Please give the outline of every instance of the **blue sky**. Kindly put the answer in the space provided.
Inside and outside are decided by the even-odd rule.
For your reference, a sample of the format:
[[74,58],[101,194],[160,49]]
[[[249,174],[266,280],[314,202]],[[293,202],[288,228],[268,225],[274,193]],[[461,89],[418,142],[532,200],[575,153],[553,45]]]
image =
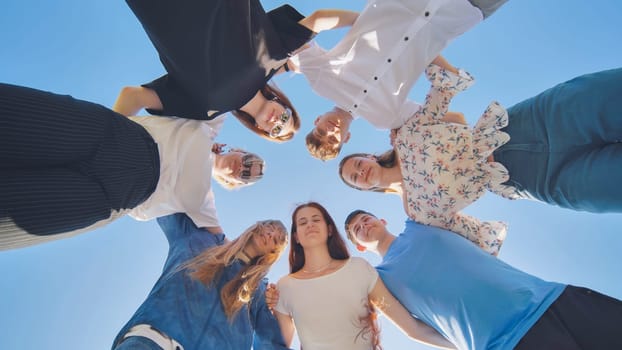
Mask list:
[[[138,222],[125,217],[104,228],[74,238],[22,249],[0,253],[0,349],[108,349],[114,337],[144,299],[159,275],[166,255],[167,243],[154,222]],[[579,74],[620,67],[622,56],[620,18],[622,4],[616,0],[579,1],[575,0],[517,0],[509,2],[488,20],[456,40],[443,53],[455,65],[469,70],[478,80],[473,87],[455,98],[451,110],[463,111],[472,125],[492,99],[509,106]],[[146,82],[164,73],[155,52],[139,24],[122,1],[36,0],[4,0],[0,18],[0,81],[53,91],[111,106],[122,86]],[[290,143],[273,145],[250,134],[231,118],[226,121],[218,141],[252,150],[264,156],[268,164],[265,178],[254,186],[231,192],[216,186],[217,205],[223,228],[233,238],[257,219],[279,218],[289,227],[291,212],[297,203],[314,199],[325,205],[339,224],[352,209],[363,207],[388,220],[390,230],[399,234],[405,217],[398,197],[355,191],[342,184],[336,175],[338,161],[323,163],[309,157],[304,146],[304,135],[311,127],[313,118],[333,105],[309,91],[303,77],[284,75],[275,80],[288,93],[303,117],[302,132]],[[575,212],[530,201],[509,201],[493,195],[487,195],[465,211],[482,219],[503,220],[509,223],[509,235],[499,257],[519,268],[545,279],[586,286],[622,299],[622,284],[620,276],[622,237],[622,215]],[[353,124],[351,141],[344,147],[344,154],[362,151],[380,152],[388,148],[388,133],[375,130],[361,120]],[[296,0],[290,3],[306,15],[321,7],[360,9],[365,5],[363,0]],[[386,349],[426,349],[410,341],[383,321],[383,341]],[[318,36],[319,43],[328,48],[342,35],[343,30]],[[268,275],[275,280],[287,272],[287,260],[284,256]],[[421,102],[428,86],[421,80],[410,95]],[[263,0],[264,8],[271,9],[282,2]],[[366,255],[375,264],[377,257]]]

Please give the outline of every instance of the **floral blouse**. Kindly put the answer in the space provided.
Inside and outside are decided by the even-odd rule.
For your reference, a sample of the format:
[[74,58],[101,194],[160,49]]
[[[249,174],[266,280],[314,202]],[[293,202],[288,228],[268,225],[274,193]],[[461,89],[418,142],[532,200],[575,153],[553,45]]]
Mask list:
[[495,101],[490,104],[473,129],[466,125],[444,122],[440,120],[446,113],[450,101],[453,96],[473,84],[474,80],[467,72],[461,71],[458,75],[431,64],[426,70],[426,74],[432,85],[422,108],[409,119],[398,131],[395,141],[395,148],[400,161],[401,171],[403,176],[404,204],[409,218],[421,223],[441,227],[464,236],[491,254],[497,255],[508,229],[505,223],[497,221],[481,221],[474,217],[460,213],[459,211],[481,197],[487,189],[507,198],[517,198],[514,188],[501,184],[509,179],[508,171],[501,163],[487,162],[487,157],[497,148],[509,141],[509,135],[499,130],[508,124],[507,111]]

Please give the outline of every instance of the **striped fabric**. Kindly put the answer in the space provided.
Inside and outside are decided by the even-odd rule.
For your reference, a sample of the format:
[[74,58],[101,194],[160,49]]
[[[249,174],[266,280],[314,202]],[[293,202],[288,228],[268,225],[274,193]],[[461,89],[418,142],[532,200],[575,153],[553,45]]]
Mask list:
[[144,201],[154,191],[159,175],[159,156],[156,144],[145,129],[128,119],[102,106],[70,97],[32,89],[4,84],[0,84],[0,250],[35,244],[61,237],[45,237],[51,235],[70,236],[107,223]]

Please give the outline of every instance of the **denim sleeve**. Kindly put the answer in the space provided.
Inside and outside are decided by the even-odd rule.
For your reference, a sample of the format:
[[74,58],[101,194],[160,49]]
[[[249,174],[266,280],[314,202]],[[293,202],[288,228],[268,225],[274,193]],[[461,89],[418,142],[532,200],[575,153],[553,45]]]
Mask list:
[[286,347],[277,321],[268,308],[265,299],[265,294],[267,283],[267,279],[264,279],[260,284],[251,302],[250,309],[252,325],[255,331],[253,345],[253,350],[286,349],[290,349]]
[[190,240],[194,236],[200,237],[200,240],[203,241],[200,248],[204,249],[216,245],[222,244],[224,239],[224,234],[212,234],[201,228],[197,227],[189,216],[183,213],[177,213],[157,218],[157,222],[167,238],[170,246],[172,247],[183,241]]

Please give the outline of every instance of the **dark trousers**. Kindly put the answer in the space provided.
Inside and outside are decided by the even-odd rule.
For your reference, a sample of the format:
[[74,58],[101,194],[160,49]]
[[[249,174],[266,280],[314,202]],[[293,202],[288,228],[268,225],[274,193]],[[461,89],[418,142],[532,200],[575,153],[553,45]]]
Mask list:
[[59,234],[81,229],[110,218],[113,211],[121,211],[135,207],[142,202],[154,191],[159,175],[159,154],[155,142],[142,126],[100,105],[75,99],[71,97],[13,85],[0,84],[0,249],[20,246],[19,242],[28,237],[26,246],[38,242],[31,237]]
[[521,340],[515,349],[520,350],[583,350],[622,349],[622,301],[616,299],[585,288],[568,286],[560,296],[526,334]]

